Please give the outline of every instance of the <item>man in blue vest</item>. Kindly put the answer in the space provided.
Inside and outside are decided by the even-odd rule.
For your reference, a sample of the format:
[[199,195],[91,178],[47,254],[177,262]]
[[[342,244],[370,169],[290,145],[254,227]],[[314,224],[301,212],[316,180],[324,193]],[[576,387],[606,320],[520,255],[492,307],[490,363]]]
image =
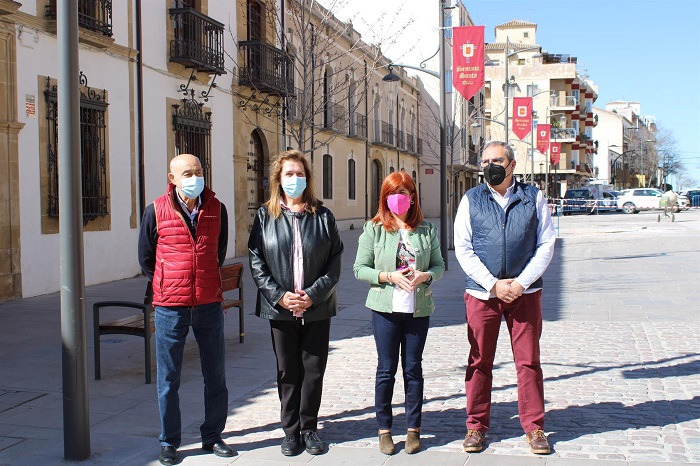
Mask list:
[[467,434],[462,447],[468,452],[478,452],[484,448],[486,431],[489,430],[493,364],[501,320],[505,318],[510,335],[517,375],[519,418],[531,451],[536,454],[550,454],[550,446],[544,431],[544,395],[539,343],[542,327],[541,295],[542,291],[542,276],[552,259],[555,241],[555,234],[547,202],[538,188],[515,181],[513,175],[516,164],[512,148],[503,142],[493,141],[486,145],[482,153],[481,165],[486,182],[467,191],[461,201],[456,215],[454,229],[456,256],[467,276],[465,293],[466,315],[470,350],[465,380],[467,403]]

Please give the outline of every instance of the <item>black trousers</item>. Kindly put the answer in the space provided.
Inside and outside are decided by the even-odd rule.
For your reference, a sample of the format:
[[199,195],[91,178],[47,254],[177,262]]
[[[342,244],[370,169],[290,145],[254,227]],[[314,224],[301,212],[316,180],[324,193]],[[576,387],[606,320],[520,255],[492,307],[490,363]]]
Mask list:
[[285,435],[295,435],[316,430],[322,395],[323,379],[327,363],[329,347],[330,319],[306,323],[302,325],[301,321],[280,321],[270,320],[273,347],[277,360],[277,379],[278,391],[281,404],[281,422]]

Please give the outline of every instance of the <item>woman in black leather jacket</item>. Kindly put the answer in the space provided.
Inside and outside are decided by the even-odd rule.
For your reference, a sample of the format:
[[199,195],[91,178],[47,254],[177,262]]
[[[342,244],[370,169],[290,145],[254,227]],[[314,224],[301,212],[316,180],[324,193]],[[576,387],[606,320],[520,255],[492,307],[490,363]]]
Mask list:
[[321,454],[325,446],[317,434],[317,422],[321,399],[323,378],[327,362],[329,345],[330,318],[337,314],[336,287],[339,279],[343,246],[333,215],[314,195],[312,175],[308,162],[299,151],[291,150],[282,153],[272,162],[270,176],[270,198],[257,212],[248,243],[251,272],[258,289],[255,315],[270,320],[273,347],[277,360],[277,378],[281,409],[281,421],[285,436],[281,446],[282,454],[289,456],[297,454],[303,445],[310,454]]

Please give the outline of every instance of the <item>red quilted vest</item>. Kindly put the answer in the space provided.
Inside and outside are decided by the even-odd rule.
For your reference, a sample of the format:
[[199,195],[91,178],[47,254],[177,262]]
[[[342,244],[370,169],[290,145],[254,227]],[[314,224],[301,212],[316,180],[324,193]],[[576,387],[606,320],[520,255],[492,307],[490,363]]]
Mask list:
[[196,230],[196,241],[192,236],[180,210],[175,207],[175,185],[169,184],[167,193],[154,201],[158,235],[156,250],[156,261],[153,279],[153,305],[168,306],[194,306],[223,301],[221,286],[220,265],[218,261],[218,241],[220,230],[220,217],[221,205],[214,192],[205,187],[202,195]]

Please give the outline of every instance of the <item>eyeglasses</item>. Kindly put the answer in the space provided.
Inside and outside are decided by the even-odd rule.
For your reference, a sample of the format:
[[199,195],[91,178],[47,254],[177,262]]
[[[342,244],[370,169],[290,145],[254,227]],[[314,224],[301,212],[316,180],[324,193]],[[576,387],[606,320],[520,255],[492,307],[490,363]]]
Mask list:
[[502,165],[505,161],[509,160],[507,158],[497,157],[498,158],[489,159],[482,159],[480,162],[481,166],[484,167],[488,166],[490,162],[491,163]]

